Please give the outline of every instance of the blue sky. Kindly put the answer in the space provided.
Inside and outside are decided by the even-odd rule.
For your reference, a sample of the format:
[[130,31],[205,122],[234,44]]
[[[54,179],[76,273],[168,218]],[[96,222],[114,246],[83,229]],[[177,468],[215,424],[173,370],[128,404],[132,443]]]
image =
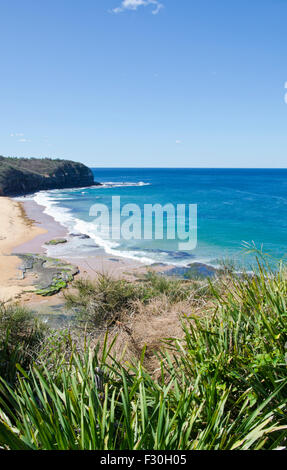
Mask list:
[[287,0],[48,0],[0,0],[1,39],[0,44],[1,83],[0,90],[0,154],[16,156],[48,156],[79,160],[91,166],[228,167],[287,167],[287,105],[284,100],[287,70],[286,28]]

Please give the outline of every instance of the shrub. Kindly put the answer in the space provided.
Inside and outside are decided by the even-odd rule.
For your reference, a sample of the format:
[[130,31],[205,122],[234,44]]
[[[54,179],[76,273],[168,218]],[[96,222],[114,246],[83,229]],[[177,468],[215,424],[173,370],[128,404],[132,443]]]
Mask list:
[[[113,355],[114,338],[108,347],[108,338],[93,351],[87,347],[83,353],[72,351],[53,371],[46,364],[31,365],[28,373],[19,367],[19,380],[13,389],[5,379],[0,379],[0,445],[10,449],[48,449],[193,450],[234,450],[286,448],[287,430],[287,379],[286,354],[287,328],[286,314],[287,296],[287,272],[282,264],[275,273],[258,263],[258,271],[251,276],[245,274],[238,276],[232,274],[220,284],[211,286],[214,306],[212,316],[203,310],[200,315],[186,317],[182,324],[183,338],[167,338],[159,354],[160,366],[158,380],[143,367],[145,350],[138,361],[127,363]],[[98,292],[107,296],[103,304],[106,312],[128,307],[131,296],[146,295],[146,287],[131,285],[131,293],[126,285],[104,279]],[[94,284],[81,284],[85,300],[94,294]],[[153,289],[166,291],[166,284],[158,285],[156,280]],[[112,299],[112,287],[114,287],[117,301]]]
[[282,425],[278,411],[285,412],[286,400],[275,408],[271,404],[282,392],[284,384],[279,384],[270,396],[261,403],[251,406],[247,391],[241,394],[235,403],[232,398],[231,388],[217,382],[217,373],[212,373],[208,382],[204,369],[196,374],[195,380],[190,380],[190,366],[185,355],[174,364],[169,353],[164,353],[162,367],[162,379],[157,382],[143,368],[141,362],[125,367],[115,360],[108,366],[106,360],[111,351],[104,349],[102,357],[89,351],[82,355],[74,352],[66,366],[61,368],[56,378],[45,368],[33,367],[29,375],[23,372],[18,385],[14,390],[1,379],[0,390],[5,400],[0,399],[2,410],[0,414],[0,444],[10,449],[81,450],[140,450],[203,450],[215,449],[219,450],[273,448],[285,443],[286,425]]
[[[140,281],[131,282],[124,279],[116,279],[106,274],[98,274],[97,279],[93,281],[82,279],[76,280],[73,285],[75,293],[64,293],[67,304],[67,307],[73,309],[77,314],[80,321],[87,323],[89,327],[98,328],[105,328],[112,325],[119,318],[123,312],[133,312],[134,302],[138,300],[145,304],[155,298],[162,296],[166,296],[169,302],[173,303],[193,297],[202,297],[203,292],[206,297],[211,293],[209,284],[202,286],[198,283],[169,279],[151,272],[150,272]],[[198,296],[196,293],[198,289],[201,291]],[[204,291],[200,290],[203,286]]]
[[142,294],[142,288],[136,284],[123,280],[114,279],[108,275],[100,273],[95,281],[86,280],[82,279],[76,280],[73,286],[77,290],[76,294],[66,293],[65,298],[67,303],[67,307],[75,310],[80,320],[88,324],[88,326],[97,328],[106,327],[112,324],[119,316],[121,312],[130,308],[134,300],[141,298]]
[[45,328],[43,324],[38,320],[26,309],[15,304],[8,306],[0,305],[0,375],[11,383],[14,382],[16,374],[16,363],[21,363],[23,368],[28,368],[36,356],[38,348],[44,338]]

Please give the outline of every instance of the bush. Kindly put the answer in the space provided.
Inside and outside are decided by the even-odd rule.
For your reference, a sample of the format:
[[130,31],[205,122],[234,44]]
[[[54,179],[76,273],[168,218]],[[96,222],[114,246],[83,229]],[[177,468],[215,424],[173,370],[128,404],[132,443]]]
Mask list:
[[[31,366],[28,373],[20,370],[18,382],[13,389],[4,379],[0,379],[0,445],[10,449],[32,449],[179,450],[234,450],[286,448],[287,430],[287,379],[286,354],[287,328],[287,271],[281,264],[275,273],[260,264],[254,275],[232,275],[216,287],[211,285],[214,306],[212,316],[203,310],[200,315],[186,317],[182,325],[184,337],[166,339],[162,350],[158,354],[160,361],[160,374],[157,380],[143,368],[144,350],[139,361],[127,364],[113,356],[114,339],[108,348],[107,335],[104,343],[93,351],[88,348],[82,353],[73,351],[52,372],[45,363]],[[100,308],[105,305],[104,312],[128,307],[131,296],[146,295],[146,287],[132,285],[129,293],[127,284],[103,279],[97,294],[106,294],[105,302],[101,297]],[[94,284],[81,284],[85,300],[94,294]],[[148,288],[166,292],[166,285],[152,280]],[[112,288],[116,288],[113,301]]]
[[61,368],[56,378],[47,369],[33,367],[29,375],[23,373],[14,391],[1,379],[0,390],[6,401],[1,400],[0,425],[0,445],[10,449],[84,450],[184,450],[272,449],[285,444],[286,424],[282,426],[283,417],[278,416],[278,410],[285,412],[286,400],[276,407],[271,405],[272,400],[277,400],[284,386],[280,383],[269,398],[258,404],[251,405],[247,390],[234,402],[231,388],[217,382],[217,374],[211,373],[208,381],[203,368],[191,382],[190,366],[184,353],[178,357],[176,365],[168,353],[163,354],[162,379],[157,382],[144,370],[141,363],[124,367],[115,360],[108,367],[106,358],[111,352],[105,348],[102,357],[88,351],[83,355],[74,352],[66,366]]
[[44,337],[45,329],[44,325],[40,322],[26,309],[17,305],[12,305],[8,306],[0,305],[0,375],[12,384],[15,380],[16,374],[16,364],[21,363],[22,367],[27,369],[32,362],[36,358],[38,348]]
[[79,319],[84,322],[90,327],[98,328],[111,326],[122,312],[130,308],[134,300],[141,298],[142,294],[142,289],[137,284],[122,280],[117,280],[105,274],[99,274],[95,281],[84,280],[82,279],[76,280],[73,286],[77,291],[75,294],[65,293],[65,297],[68,308],[72,308],[77,314]]
[[[64,293],[67,304],[67,308],[73,309],[77,314],[80,321],[87,323],[89,327],[98,328],[106,328],[118,320],[123,312],[132,312],[135,301],[139,300],[145,304],[157,297],[166,296],[169,302],[173,303],[193,297],[196,297],[196,291],[199,287],[199,283],[169,279],[151,272],[150,272],[140,281],[131,282],[123,279],[118,280],[106,274],[99,274],[95,281],[80,279],[75,281],[73,285],[76,291],[74,294],[70,293]],[[207,285],[204,292],[206,296],[210,293],[210,287]]]

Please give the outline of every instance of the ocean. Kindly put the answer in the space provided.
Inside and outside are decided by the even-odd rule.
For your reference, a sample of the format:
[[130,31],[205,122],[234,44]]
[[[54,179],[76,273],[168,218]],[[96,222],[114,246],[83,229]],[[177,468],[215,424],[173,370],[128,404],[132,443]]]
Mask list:
[[[218,266],[222,260],[227,260],[239,267],[250,267],[254,260],[254,256],[247,253],[244,243],[254,244],[269,255],[270,262],[274,263],[285,256],[287,245],[287,169],[186,169],[94,168],[95,180],[103,184],[97,187],[64,190],[42,191],[32,196],[35,201],[45,207],[45,212],[66,227],[72,236],[80,233],[89,237],[93,244],[87,244],[87,238],[76,237],[72,249],[74,255],[81,256],[99,248],[104,249],[108,254],[133,259],[147,264],[158,263],[172,264],[178,266],[186,266],[194,262],[198,262]],[[174,204],[197,204],[197,246],[193,251],[178,250],[178,239],[171,240],[165,235],[163,239],[122,239],[113,240],[109,238],[109,226],[103,227],[100,236],[89,212],[92,204],[102,204],[111,210],[112,196],[120,196],[121,206],[128,204],[135,204],[142,210],[138,217],[142,219],[144,204]],[[69,247],[60,246],[57,250],[67,250]]]

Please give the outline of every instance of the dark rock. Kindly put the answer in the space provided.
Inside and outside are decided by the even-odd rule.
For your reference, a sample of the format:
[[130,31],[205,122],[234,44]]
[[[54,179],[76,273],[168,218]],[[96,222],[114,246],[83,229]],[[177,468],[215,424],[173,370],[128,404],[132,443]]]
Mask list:
[[80,234],[71,233],[70,236],[73,237],[77,237],[81,239],[90,239],[91,237],[85,234],[82,234],[78,233]]
[[67,263],[61,260],[47,257],[43,255],[35,254],[16,254],[22,261],[22,265],[20,268],[23,274],[23,278],[25,278],[28,272],[32,272],[34,279],[33,283],[36,287],[35,293],[42,296],[51,296],[57,293],[62,289],[67,287],[68,283],[72,281],[75,275],[79,273],[78,267]]
[[59,239],[53,239],[49,241],[45,242],[45,245],[54,245],[63,244],[67,243],[67,239],[62,239],[63,238]]
[[218,270],[211,266],[201,263],[193,263],[186,267],[176,267],[164,272],[164,275],[173,276],[180,278],[189,279],[197,279],[210,278],[216,276]]

